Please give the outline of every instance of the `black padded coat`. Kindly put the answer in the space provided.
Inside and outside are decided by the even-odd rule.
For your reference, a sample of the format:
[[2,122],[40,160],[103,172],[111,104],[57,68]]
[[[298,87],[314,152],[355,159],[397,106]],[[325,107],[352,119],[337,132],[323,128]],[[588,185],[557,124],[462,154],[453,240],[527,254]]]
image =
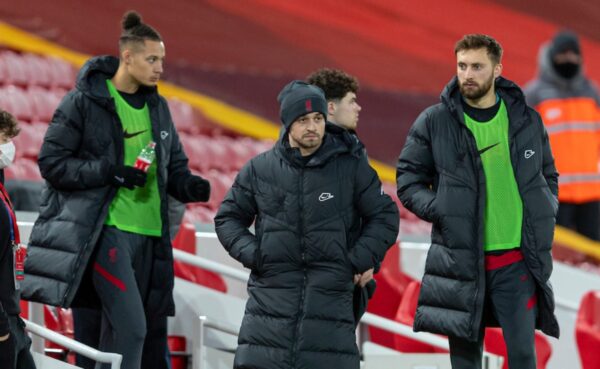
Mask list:
[[[252,270],[248,283],[249,298],[240,332],[234,368],[286,369],[297,368],[315,369],[343,368],[348,369],[359,368],[359,357],[356,343],[353,307],[353,274],[373,267],[382,260],[387,250],[396,240],[399,223],[398,209],[390,197],[382,192],[380,180],[362,153],[362,146],[345,131],[328,124],[323,145],[305,165],[296,149],[291,149],[283,137],[272,149],[254,158],[243,167],[215,217],[217,235],[230,255]],[[247,229],[255,221],[255,236]]]
[[[39,156],[39,167],[48,187],[43,190],[39,216],[34,225],[29,241],[22,295],[25,299],[57,306],[93,306],[99,302],[91,282],[88,268],[111,202],[118,189],[109,184],[109,166],[123,163],[123,129],[112,98],[106,86],[106,80],[113,76],[120,64],[117,58],[106,56],[91,59],[81,68],[75,88],[64,97],[56,111],[47,131]],[[174,315],[174,305],[172,293],[174,279],[172,251],[168,228],[167,193],[184,203],[193,200],[185,190],[185,183],[191,175],[187,159],[173,124],[166,100],[158,94],[155,88],[144,88],[152,125],[152,133],[156,143],[157,177],[161,203],[162,239],[154,251],[154,264],[150,291],[146,304],[148,314]]]
[[[427,109],[419,116],[411,129],[397,164],[398,196],[405,207],[421,218],[433,224],[431,238],[432,243],[428,255],[413,330],[445,334],[476,341],[481,324],[490,323],[482,318],[485,290],[484,252],[483,247],[484,226],[483,222],[486,199],[485,180],[481,158],[477,150],[475,138],[465,124],[457,82],[455,77],[446,87],[441,96],[442,102]],[[538,114],[526,104],[520,87],[501,77],[496,80],[496,91],[505,102],[510,120],[508,133],[512,165],[523,204],[523,216],[521,249],[527,266],[537,283],[539,310],[537,326],[549,335],[559,337],[559,326],[553,313],[555,305],[549,278],[552,270],[551,248],[558,205],[558,178],[546,131]]]

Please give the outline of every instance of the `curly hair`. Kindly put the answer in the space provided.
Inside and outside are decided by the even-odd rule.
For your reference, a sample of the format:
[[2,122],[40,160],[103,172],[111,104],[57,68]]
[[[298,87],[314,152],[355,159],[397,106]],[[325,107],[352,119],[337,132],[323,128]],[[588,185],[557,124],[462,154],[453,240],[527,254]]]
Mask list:
[[122,28],[123,30],[119,40],[119,46],[121,50],[126,44],[130,43],[143,44],[144,40],[158,41],[162,41],[160,34],[155,29],[143,22],[141,17],[136,11],[127,11],[123,17],[122,22]]
[[352,92],[356,94],[359,89],[359,84],[357,79],[341,70],[336,69],[322,68],[309,75],[306,80],[309,83],[315,85],[324,91],[327,101],[340,100],[345,97],[348,92]]
[[465,50],[473,50],[477,49],[486,48],[487,53],[490,58],[495,64],[499,64],[502,58],[503,50],[501,46],[495,39],[490,36],[482,34],[467,34],[469,35],[464,35],[462,39],[457,42],[455,46],[455,55],[459,52]]
[[0,109],[0,133],[2,133],[8,138],[12,138],[18,135],[20,131],[18,127],[18,122],[15,117],[8,112]]

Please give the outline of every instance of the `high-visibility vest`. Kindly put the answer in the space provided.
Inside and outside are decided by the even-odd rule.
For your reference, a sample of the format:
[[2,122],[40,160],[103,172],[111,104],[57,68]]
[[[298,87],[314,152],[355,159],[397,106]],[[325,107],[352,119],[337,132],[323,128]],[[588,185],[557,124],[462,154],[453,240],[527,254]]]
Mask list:
[[600,200],[600,111],[595,99],[590,97],[571,97],[569,98],[543,100],[536,108],[543,120],[548,133],[556,167],[559,173],[559,202],[580,203]]

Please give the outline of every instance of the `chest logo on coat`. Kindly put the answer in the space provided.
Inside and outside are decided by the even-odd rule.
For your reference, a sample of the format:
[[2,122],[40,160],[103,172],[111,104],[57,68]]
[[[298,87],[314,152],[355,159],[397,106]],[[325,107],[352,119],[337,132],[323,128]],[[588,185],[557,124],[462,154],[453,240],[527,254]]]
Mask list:
[[333,198],[335,197],[330,193],[323,193],[318,197],[319,201],[323,202]]
[[529,149],[525,151],[524,154],[525,159],[528,159],[532,157],[535,153],[535,151]]

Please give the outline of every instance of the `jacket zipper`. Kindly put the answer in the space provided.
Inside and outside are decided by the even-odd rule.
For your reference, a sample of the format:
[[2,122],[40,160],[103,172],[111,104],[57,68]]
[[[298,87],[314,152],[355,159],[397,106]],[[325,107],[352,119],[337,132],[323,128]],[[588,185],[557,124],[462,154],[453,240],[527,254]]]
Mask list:
[[296,320],[296,325],[293,336],[292,357],[292,368],[296,368],[296,363],[298,352],[298,339],[300,331],[300,327],[304,313],[304,302],[306,291],[307,277],[306,248],[304,235],[303,206],[303,199],[304,195],[303,190],[304,168],[301,168],[299,187],[300,198],[299,203],[299,235],[301,239],[301,255],[302,261],[303,279],[301,293]]

